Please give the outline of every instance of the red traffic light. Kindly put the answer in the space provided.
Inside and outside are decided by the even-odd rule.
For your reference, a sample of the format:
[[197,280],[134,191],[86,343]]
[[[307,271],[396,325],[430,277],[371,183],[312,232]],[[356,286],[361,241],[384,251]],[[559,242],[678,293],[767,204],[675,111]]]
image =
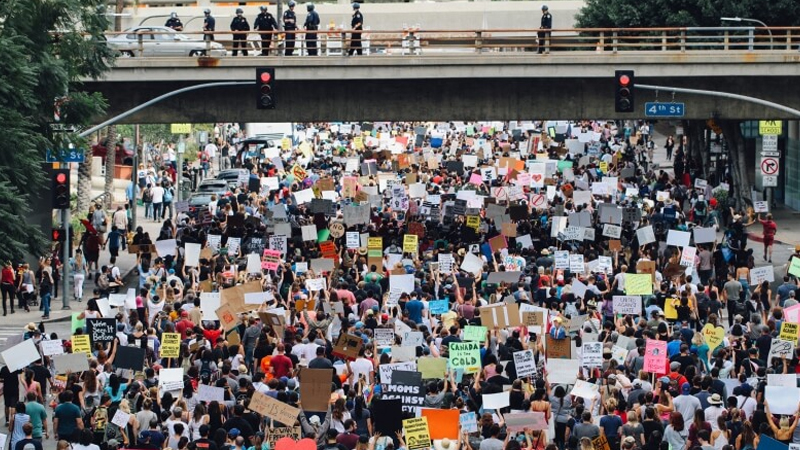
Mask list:
[[628,86],[630,82],[630,78],[628,75],[624,74],[619,77],[619,83],[623,86]]
[[66,178],[67,178],[65,173],[58,173],[56,176],[56,182],[58,183],[62,183],[62,184],[66,182]]
[[271,74],[270,73],[265,71],[260,74],[260,78],[261,82],[266,83],[270,82],[271,78]]

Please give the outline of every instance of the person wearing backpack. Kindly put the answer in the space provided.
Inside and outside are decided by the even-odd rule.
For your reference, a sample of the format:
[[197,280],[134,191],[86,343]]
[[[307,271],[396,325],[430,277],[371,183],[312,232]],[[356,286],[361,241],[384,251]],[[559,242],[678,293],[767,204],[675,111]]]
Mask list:
[[173,201],[175,192],[173,188],[168,181],[165,181],[163,186],[164,190],[162,211],[161,215],[161,219],[164,220],[167,214],[167,210],[169,210],[168,214],[170,219],[174,216]]
[[91,416],[90,422],[93,433],[93,443],[99,446],[106,442],[106,435],[108,426],[110,422],[109,411],[108,407],[111,403],[111,397],[105,393],[101,399],[101,404],[94,411]]
[[145,218],[149,219],[153,217],[153,206],[152,202],[153,200],[152,189],[151,184],[147,184],[146,188],[144,190],[142,195],[143,203],[145,207]]

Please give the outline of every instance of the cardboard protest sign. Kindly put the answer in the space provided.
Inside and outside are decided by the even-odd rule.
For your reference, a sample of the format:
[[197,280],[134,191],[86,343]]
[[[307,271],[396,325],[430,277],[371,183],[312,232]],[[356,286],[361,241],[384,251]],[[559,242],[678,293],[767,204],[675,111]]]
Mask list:
[[532,312],[523,312],[523,319],[524,325],[529,326],[545,326],[544,319],[544,312],[540,311],[536,311]]
[[283,402],[277,400],[258,391],[255,391],[250,400],[249,409],[282,424],[292,426],[298,419],[301,410]]
[[417,360],[418,371],[422,374],[422,379],[441,379],[445,377],[447,368],[447,359],[443,358],[429,357],[422,357]]
[[295,427],[272,427],[268,429],[268,432],[265,436],[264,444],[267,444],[268,448],[278,450],[281,446],[276,443],[281,440],[287,438],[295,442],[299,441],[302,437],[301,429],[300,425]]
[[355,360],[358,356],[364,342],[362,338],[351,334],[341,333],[333,349],[333,355],[346,359]]
[[522,324],[521,317],[519,313],[519,306],[516,303],[512,304],[495,304],[481,307],[478,309],[482,324],[488,328],[503,328],[521,326]]
[[593,450],[611,450],[607,439],[605,435],[602,435],[597,437],[592,440],[592,446]]
[[302,406],[304,411],[323,412],[327,411],[329,402],[330,403],[333,369],[314,369],[302,368],[300,372],[300,394],[303,402]]
[[230,305],[225,304],[216,309],[215,313],[222,326],[226,331],[230,331],[238,325],[238,315]]
[[547,358],[564,359],[571,359],[572,347],[572,342],[570,338],[560,339],[554,339],[548,334],[546,338],[546,354]]

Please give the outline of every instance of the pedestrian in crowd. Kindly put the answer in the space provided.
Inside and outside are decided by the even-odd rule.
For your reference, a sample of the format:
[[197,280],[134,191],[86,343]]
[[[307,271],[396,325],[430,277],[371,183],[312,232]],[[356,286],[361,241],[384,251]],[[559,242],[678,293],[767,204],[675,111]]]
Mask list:
[[165,26],[170,28],[178,32],[183,31],[183,25],[181,21],[178,16],[177,12],[171,12],[169,19],[166,21]]
[[306,5],[308,13],[304,24],[304,28],[307,32],[305,35],[305,41],[307,50],[309,56],[318,56],[318,50],[317,33],[313,33],[310,31],[315,31],[319,29],[320,19],[318,14],[315,10],[315,6],[312,2]]
[[351,20],[351,30],[355,31],[351,33],[350,48],[348,52],[349,57],[357,53],[360,57],[363,53],[362,46],[362,35],[360,32],[363,28],[363,16],[360,10],[360,3],[355,1],[352,5],[353,13]]
[[295,0],[290,0],[288,3],[288,9],[284,11],[282,19],[283,21],[283,28],[285,32],[285,56],[294,56],[295,38],[297,28],[296,15],[294,11],[296,4]]
[[83,294],[83,287],[87,272],[87,262],[83,255],[83,253],[80,248],[75,250],[74,256],[70,261],[71,272],[73,276],[73,283],[74,295],[73,299],[77,301],[81,301]]
[[[267,6],[263,5],[260,8],[260,12],[254,22],[254,29],[260,31],[265,31],[272,32],[278,29],[278,25],[273,15],[268,11]],[[269,56],[269,53],[273,37],[272,33],[260,33],[261,43],[261,56]],[[224,170],[221,164],[220,170]]]
[[232,20],[230,27],[233,34],[233,56],[238,56],[238,49],[241,48],[243,56],[248,56],[248,52],[247,48],[248,42],[248,33],[250,30],[250,26],[247,20],[243,15],[244,12],[242,8],[237,8],[235,12],[235,16]]
[[538,54],[549,53],[551,42],[550,43],[551,36],[552,22],[552,16],[547,5],[542,5],[541,9],[542,13],[538,35]]
[[204,36],[204,40],[210,41],[214,41],[215,22],[216,24],[215,18],[211,14],[211,10],[207,8],[203,10],[204,14],[203,28]]
[[15,286],[16,276],[13,268],[13,264],[9,261],[6,261],[3,266],[0,281],[0,290],[2,290],[3,312],[3,316],[7,316],[8,308],[10,305],[11,314],[14,314],[14,299],[16,295],[16,290]]

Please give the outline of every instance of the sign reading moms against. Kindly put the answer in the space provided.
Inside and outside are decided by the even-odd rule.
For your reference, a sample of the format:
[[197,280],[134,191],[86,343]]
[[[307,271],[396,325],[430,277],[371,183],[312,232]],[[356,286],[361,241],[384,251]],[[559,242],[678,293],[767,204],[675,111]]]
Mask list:
[[168,358],[175,358],[179,357],[180,353],[180,348],[181,342],[179,333],[162,333],[161,352],[161,357]]
[[431,441],[427,417],[421,417],[417,418],[407,419],[403,420],[403,427],[405,431],[406,443],[409,450],[422,449],[429,449],[431,446]]
[[394,371],[392,375],[392,383],[383,385],[382,399],[400,399],[404,411],[416,415],[423,405],[425,396],[425,392],[422,388],[422,373],[414,371]]
[[453,368],[462,368],[477,367],[481,365],[480,352],[480,348],[481,344],[478,342],[464,342],[460,343],[456,342],[451,342],[448,347],[449,353],[449,359],[450,363]]
[[89,335],[92,343],[102,343],[113,342],[116,332],[116,319],[112,318],[97,318],[93,319],[86,319],[86,323]]

